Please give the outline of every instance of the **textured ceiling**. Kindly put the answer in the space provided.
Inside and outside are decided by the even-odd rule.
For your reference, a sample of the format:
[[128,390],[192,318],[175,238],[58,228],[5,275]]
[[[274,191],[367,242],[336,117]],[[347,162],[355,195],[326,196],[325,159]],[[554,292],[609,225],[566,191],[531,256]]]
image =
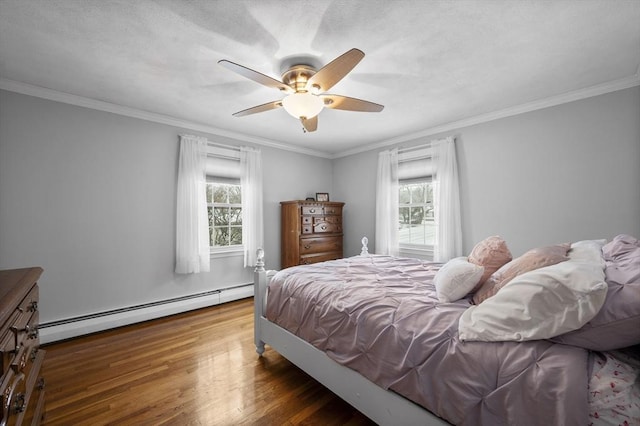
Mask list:
[[[407,138],[427,130],[571,93],[618,82],[637,84],[640,61],[640,0],[472,1],[363,0],[357,1],[195,0],[0,0],[0,77],[5,88],[22,83],[173,118],[195,124],[214,133],[291,146],[332,155],[358,151],[363,146]],[[281,109],[239,118],[231,116],[234,112],[281,98],[281,93],[241,77],[216,64],[225,58],[279,79],[282,60],[295,55],[313,55],[323,65],[355,46],[367,55],[352,71],[329,92],[363,99],[386,105],[382,113],[362,113],[324,109],[319,116],[318,132],[303,134],[300,123]]]

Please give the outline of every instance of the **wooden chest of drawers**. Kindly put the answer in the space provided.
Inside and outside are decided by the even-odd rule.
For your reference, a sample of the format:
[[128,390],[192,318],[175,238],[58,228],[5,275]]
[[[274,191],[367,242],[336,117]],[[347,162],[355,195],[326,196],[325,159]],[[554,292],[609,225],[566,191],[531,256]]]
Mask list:
[[314,263],[329,260],[343,258],[343,242],[342,211],[344,203],[338,202],[291,201],[281,202],[281,267],[285,268],[297,265]]
[[2,366],[2,378],[0,382],[0,396],[2,408],[2,425],[38,425],[44,420],[45,406],[44,380],[40,374],[45,354],[39,347],[38,324],[38,288],[37,281],[44,270],[38,267],[0,271],[0,362]]

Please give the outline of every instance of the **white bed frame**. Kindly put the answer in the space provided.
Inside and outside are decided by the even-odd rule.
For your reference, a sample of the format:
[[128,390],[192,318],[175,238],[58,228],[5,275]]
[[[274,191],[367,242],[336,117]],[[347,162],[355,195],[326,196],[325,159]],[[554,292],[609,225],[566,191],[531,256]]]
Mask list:
[[[402,425],[418,425],[433,426],[450,424],[420,406],[394,392],[383,389],[355,371],[337,363],[317,348],[277,325],[267,320],[265,316],[267,287],[271,278],[277,271],[266,271],[264,267],[264,250],[258,249],[254,285],[255,289],[254,304],[254,326],[256,351],[261,357],[265,350],[265,343],[379,425],[397,426]],[[368,255],[368,241],[366,237],[362,239],[363,246],[361,255]]]

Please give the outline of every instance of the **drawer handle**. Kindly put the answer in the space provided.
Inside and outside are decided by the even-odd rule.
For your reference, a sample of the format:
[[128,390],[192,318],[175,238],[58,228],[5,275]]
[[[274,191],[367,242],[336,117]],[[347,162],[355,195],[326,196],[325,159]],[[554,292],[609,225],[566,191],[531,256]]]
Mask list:
[[9,415],[13,410],[20,399],[20,395],[22,395],[22,399],[24,404],[24,394],[16,394],[16,400],[12,405],[12,401],[14,394],[15,390],[19,383],[25,379],[24,373],[19,373],[16,377],[10,387],[6,388],[2,396],[2,405],[3,412],[2,421],[0,422],[0,426],[6,426]]
[[13,403],[13,412],[16,414],[21,413],[25,411],[26,405],[25,394],[23,393],[17,393],[15,399]]
[[39,390],[41,390],[45,388],[45,379],[42,377],[40,377],[36,385]]
[[29,331],[27,335],[28,339],[37,339],[39,334],[39,331],[37,327],[35,327]]
[[38,309],[38,301],[32,301],[29,305],[27,311],[32,312],[36,312]]
[[322,226],[321,227],[322,230],[326,230],[328,228],[324,225]]
[[310,249],[311,247],[311,246],[307,244],[307,245],[304,246],[305,249]]
[[309,211],[310,213],[314,213],[317,211],[314,209],[310,209]]

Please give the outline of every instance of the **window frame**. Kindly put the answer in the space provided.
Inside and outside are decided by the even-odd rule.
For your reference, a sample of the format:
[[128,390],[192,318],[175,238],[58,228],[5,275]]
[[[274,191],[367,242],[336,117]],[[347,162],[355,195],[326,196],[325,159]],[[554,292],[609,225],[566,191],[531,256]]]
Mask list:
[[[219,258],[235,256],[242,256],[244,252],[244,244],[238,244],[236,245],[219,246],[211,245],[209,246],[210,256],[212,258]],[[210,185],[236,185],[239,189],[242,198],[242,187],[239,180],[219,177],[207,175],[206,190],[208,191]],[[242,213],[242,203],[216,203],[207,201],[207,209],[222,206],[232,208],[240,208]],[[209,235],[211,235],[213,225],[209,224]],[[243,224],[239,226],[242,229]],[[211,242],[211,236],[209,241]]]
[[[426,244],[404,243],[399,240],[398,242],[399,246],[399,252],[400,256],[406,257],[421,258],[431,260],[433,259],[435,252],[435,244]],[[415,183],[428,183],[433,185],[433,175],[426,175],[421,177],[414,177],[407,179],[402,179],[398,181],[398,201],[399,217],[401,217],[400,213],[400,209],[404,207],[410,207],[415,204],[406,204],[400,202],[400,191],[402,186],[405,185]],[[433,207],[435,210],[435,200],[432,200]],[[424,205],[428,203],[419,203],[415,205]],[[435,225],[435,216],[433,222]]]

